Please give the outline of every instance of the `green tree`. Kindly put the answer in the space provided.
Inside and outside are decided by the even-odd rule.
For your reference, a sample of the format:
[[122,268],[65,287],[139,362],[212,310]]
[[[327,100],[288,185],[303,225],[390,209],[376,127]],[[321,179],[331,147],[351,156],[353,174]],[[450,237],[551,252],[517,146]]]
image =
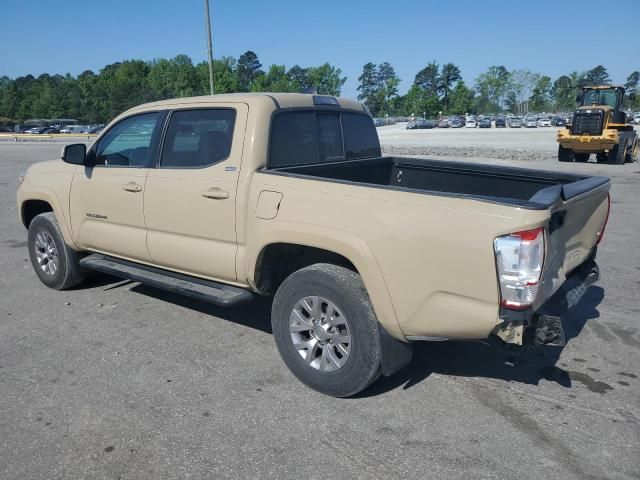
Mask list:
[[639,93],[640,76],[640,72],[634,71],[628,76],[624,85],[625,87],[627,96],[625,101],[628,109],[629,108],[635,109],[640,108],[640,97]]
[[377,65],[369,62],[363,66],[363,72],[358,78],[359,83],[357,90],[360,92],[357,97],[359,101],[363,101],[370,110],[373,116],[377,116],[380,109],[379,99],[377,93],[379,89],[378,72]]
[[570,76],[563,75],[554,81],[550,94],[554,104],[555,110],[560,111],[568,111],[573,109],[575,102],[576,87],[573,82]]
[[310,67],[306,69],[308,80],[311,86],[317,87],[319,94],[328,95],[339,96],[342,88],[347,79],[346,77],[341,76],[342,70],[324,62],[324,64],[318,67]]
[[459,69],[454,63],[448,63],[443,66],[441,72],[437,79],[437,90],[441,97],[444,109],[446,112],[448,109],[449,101],[449,97],[452,85],[461,80],[462,77]]
[[486,72],[481,74],[476,80],[476,89],[479,95],[477,102],[480,111],[494,111],[503,108],[505,98],[508,92],[511,82],[511,75],[507,69],[503,66],[494,66],[488,68]]
[[288,76],[284,65],[277,65],[275,64],[270,66],[266,74],[258,76],[255,80],[252,87],[252,91],[257,92],[290,92],[294,91],[295,86],[293,86]]
[[264,73],[261,69],[262,65],[259,61],[257,56],[254,51],[249,50],[240,56],[237,63],[237,67],[238,87],[240,91],[246,92],[251,91],[254,83],[259,76],[264,75]]
[[514,113],[523,114],[528,112],[528,102],[539,79],[540,75],[532,72],[528,69],[520,69],[510,73],[505,100],[505,105]]
[[532,94],[529,100],[530,104],[530,109],[537,112],[546,111],[550,109],[551,78],[548,76],[542,75],[537,80],[536,84],[533,89]]
[[379,98],[381,113],[388,116],[393,110],[393,103],[397,97],[398,87],[400,80],[396,74],[394,69],[387,61],[378,66],[378,72],[377,76],[379,89],[377,94]]
[[295,65],[287,71],[287,75],[289,78],[292,85],[296,87],[298,91],[302,91],[310,88],[315,86],[312,82],[309,76],[309,69],[300,67],[299,65]]
[[607,70],[603,65],[599,65],[586,72],[585,79],[587,84],[592,86],[599,85],[604,85],[610,83],[610,78]]
[[417,73],[414,80],[414,85],[418,86],[423,90],[433,94],[438,94],[439,78],[439,65],[433,60]]
[[447,111],[447,113],[458,115],[464,115],[468,113],[473,113],[474,101],[474,94],[473,90],[469,89],[462,80],[459,79],[449,97],[449,105]]

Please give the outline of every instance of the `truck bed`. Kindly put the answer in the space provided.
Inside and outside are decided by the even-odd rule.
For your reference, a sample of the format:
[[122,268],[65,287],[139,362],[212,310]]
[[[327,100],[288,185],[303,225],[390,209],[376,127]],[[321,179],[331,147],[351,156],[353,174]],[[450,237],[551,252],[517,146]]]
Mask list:
[[379,157],[381,158],[335,162],[320,164],[283,167],[269,170],[274,173],[321,178],[334,181],[416,191],[433,194],[465,197],[534,209],[546,209],[560,200],[568,200],[586,193],[610,181],[605,177],[590,177],[557,172],[534,170],[510,167],[398,157]]

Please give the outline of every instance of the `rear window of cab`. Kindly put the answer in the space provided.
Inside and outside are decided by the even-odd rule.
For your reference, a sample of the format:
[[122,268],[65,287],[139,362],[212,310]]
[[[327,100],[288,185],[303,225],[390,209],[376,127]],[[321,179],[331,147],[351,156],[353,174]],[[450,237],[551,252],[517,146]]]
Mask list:
[[305,110],[277,114],[274,118],[272,124],[269,151],[269,167],[274,168],[334,162],[338,161],[381,157],[381,152],[377,134],[373,121],[369,115],[343,111]]

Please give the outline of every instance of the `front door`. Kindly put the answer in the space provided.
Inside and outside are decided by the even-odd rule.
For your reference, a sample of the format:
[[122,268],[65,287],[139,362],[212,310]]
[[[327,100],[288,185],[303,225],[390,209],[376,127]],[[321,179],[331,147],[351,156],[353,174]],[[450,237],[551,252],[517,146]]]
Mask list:
[[159,163],[156,169],[149,170],[144,197],[144,213],[148,231],[147,244],[153,263],[159,266],[199,276],[228,281],[236,281],[236,191],[242,157],[243,143],[248,109],[245,104],[219,104],[215,107],[182,109],[171,112]]
[[78,168],[72,179],[70,206],[72,228],[77,242],[83,248],[137,261],[148,262],[150,258],[146,243],[146,229],[144,220],[143,199],[149,167],[155,160],[162,113],[151,112],[125,118],[111,127],[89,151],[87,155],[94,167]]

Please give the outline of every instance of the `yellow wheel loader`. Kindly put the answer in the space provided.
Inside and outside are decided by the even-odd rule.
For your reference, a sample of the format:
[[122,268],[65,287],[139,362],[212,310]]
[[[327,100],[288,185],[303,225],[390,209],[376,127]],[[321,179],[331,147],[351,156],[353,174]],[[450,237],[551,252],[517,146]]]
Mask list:
[[625,90],[620,86],[605,85],[584,87],[582,92],[575,98],[579,106],[573,115],[571,123],[564,128],[558,131],[557,140],[559,144],[558,151],[558,160],[562,162],[587,162],[591,154],[595,154],[598,163],[622,164],[639,160],[640,150],[637,133],[632,125],[627,119],[622,107]]

